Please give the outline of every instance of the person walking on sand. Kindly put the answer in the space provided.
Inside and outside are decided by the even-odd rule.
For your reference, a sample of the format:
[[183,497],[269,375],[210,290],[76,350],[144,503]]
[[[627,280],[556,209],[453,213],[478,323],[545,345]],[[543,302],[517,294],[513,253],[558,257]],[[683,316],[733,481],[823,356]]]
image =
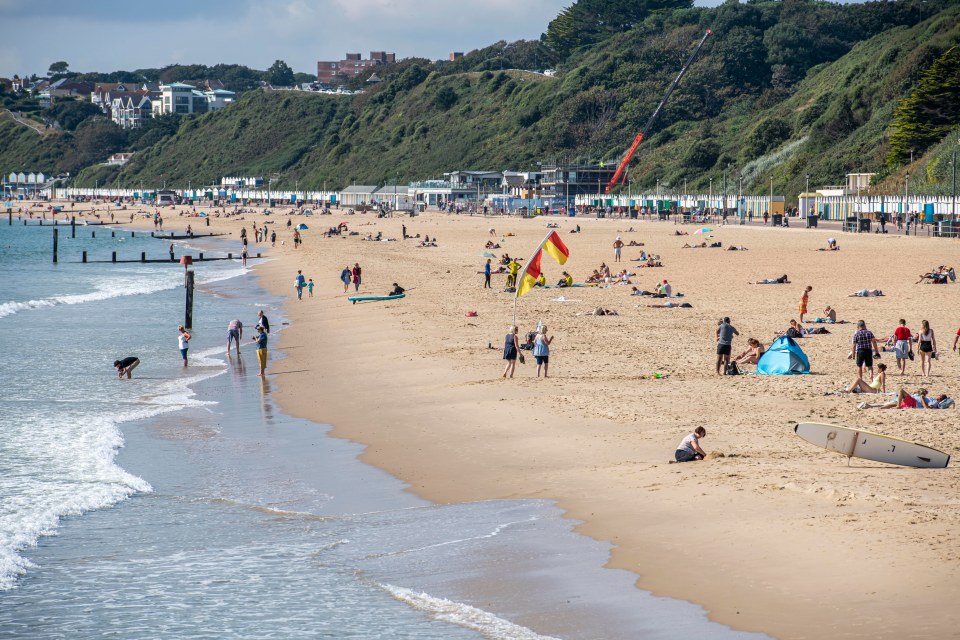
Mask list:
[[918,336],[918,350],[921,360],[921,372],[923,376],[929,376],[931,371],[932,359],[936,357],[937,348],[935,334],[931,328],[927,320],[923,320],[921,324],[921,330]]
[[808,285],[805,289],[803,293],[800,301],[798,306],[799,318],[799,322],[802,323],[804,322],[804,316],[808,311],[809,294],[812,290],[812,286]]
[[313,296],[314,283],[312,279],[313,278],[309,279],[308,278],[307,287],[308,293],[308,297],[312,298]]
[[519,344],[517,335],[518,329],[516,325],[511,325],[505,337],[503,357],[506,363],[502,378],[513,377],[517,360],[520,354]]
[[491,288],[491,259],[487,258],[484,268],[484,288]]
[[699,444],[699,439],[706,436],[706,430],[702,427],[697,427],[694,431],[685,437],[678,446],[675,452],[675,460],[670,463],[676,462],[678,463],[703,460],[707,455]]
[[191,338],[191,334],[185,330],[184,326],[180,325],[178,328],[178,341],[180,353],[183,361],[183,367],[188,367],[188,360],[187,355],[189,347],[189,341]]
[[624,244],[622,241],[621,236],[617,236],[613,244],[615,262],[621,262],[621,251]]
[[869,369],[869,376],[872,380],[874,373],[873,360],[875,352],[879,358],[879,353],[877,350],[877,340],[872,332],[866,328],[865,320],[858,320],[857,325],[857,331],[853,334],[852,343],[852,352],[849,357],[855,357],[855,361],[858,368],[858,376],[862,379],[867,379],[865,372]]
[[298,273],[295,280],[295,286],[298,300],[302,300],[302,292],[306,285],[306,280],[302,273],[302,270],[298,270]]
[[258,363],[260,371],[257,377],[264,377],[265,373],[265,369],[267,362],[267,334],[266,334],[263,326],[257,326],[257,335],[251,339],[256,343],[256,351]]
[[359,263],[355,263],[355,264],[352,270],[352,277],[353,283],[355,287],[355,292],[359,292],[359,286],[361,285],[361,281],[362,271]]
[[242,330],[243,326],[241,321],[239,319],[235,319],[228,324],[228,337],[227,354],[229,357],[231,344],[234,340],[236,343],[236,350],[238,357],[240,354],[239,348],[242,337]]
[[351,271],[349,265],[342,270],[340,275],[340,279],[343,284],[344,288],[344,293],[347,293],[348,291],[351,280]]
[[541,366],[544,378],[548,377],[548,367],[550,351],[550,345],[554,337],[547,337],[547,327],[542,324],[535,338],[534,343],[533,354],[536,360],[537,366],[537,377],[540,377]]
[[732,349],[732,341],[734,336],[739,334],[738,330],[731,325],[729,317],[725,317],[718,325],[716,332],[717,350],[717,354],[716,371],[717,375],[724,375],[727,367],[730,361]]
[[911,342],[913,338],[911,330],[906,325],[906,319],[899,319],[899,326],[894,330],[895,346],[895,354],[898,367],[901,375],[905,375],[905,367],[912,354],[912,349]]

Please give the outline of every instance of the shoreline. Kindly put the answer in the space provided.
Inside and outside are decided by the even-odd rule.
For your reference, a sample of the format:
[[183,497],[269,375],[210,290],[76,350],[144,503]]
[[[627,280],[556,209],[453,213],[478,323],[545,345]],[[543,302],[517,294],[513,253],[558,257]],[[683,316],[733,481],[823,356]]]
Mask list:
[[[479,279],[469,281],[469,300],[454,313],[442,306],[451,279],[424,248],[410,256],[395,250],[396,243],[357,243],[355,238],[322,239],[311,233],[298,257],[288,244],[256,269],[270,292],[285,297],[290,325],[282,341],[289,370],[311,373],[283,378],[278,396],[286,414],[335,425],[333,434],[368,446],[361,458],[408,483],[412,492],[440,504],[502,498],[550,498],[581,524],[577,531],[616,544],[608,565],[640,574],[638,585],[655,593],[704,604],[713,619],[740,629],[767,631],[781,637],[908,637],[930,633],[956,620],[945,604],[956,591],[949,578],[958,558],[948,549],[956,534],[956,510],[935,523],[941,505],[922,492],[921,481],[948,493],[957,487],[957,476],[949,468],[936,476],[879,466],[844,469],[839,461],[779,435],[762,434],[759,445],[743,443],[743,420],[707,411],[677,412],[670,401],[698,395],[683,388],[714,389],[728,407],[749,392],[746,379],[718,381],[702,375],[703,348],[697,347],[695,374],[684,370],[667,353],[645,358],[646,370],[671,370],[670,379],[654,381],[632,373],[604,380],[601,368],[557,360],[551,382],[529,380],[529,367],[518,369],[525,382],[511,384],[492,378],[500,372],[499,350],[486,350],[487,338],[501,334],[503,313],[505,296],[478,297]],[[482,245],[486,224],[507,225],[525,240],[508,245],[521,253],[542,230],[542,221],[428,216],[405,222],[459,248]],[[786,426],[813,406],[820,419],[849,423],[860,417],[845,400],[822,400],[794,379],[749,380],[768,394],[787,394],[786,407],[763,407],[765,416]],[[346,250],[365,261],[365,279],[386,287],[396,278],[422,300],[349,306],[333,282]],[[665,464],[682,433],[708,417],[720,427],[706,447],[728,455],[694,467]],[[608,259],[606,245],[616,230],[632,224],[666,259],[665,225],[637,221],[576,219],[604,248],[589,253]],[[925,265],[950,248],[916,239],[843,236],[844,250],[853,244],[858,260],[869,262],[873,242],[908,242],[919,254],[913,261]],[[308,278],[316,272],[318,313],[290,298],[289,279],[301,263]],[[803,233],[820,244],[829,232],[740,228],[731,244],[747,244],[756,251],[762,234]],[[930,437],[928,416],[909,416],[907,433],[891,433],[950,450],[948,440]],[[816,354],[830,360],[823,386],[845,384],[850,369],[840,353]],[[689,270],[675,268],[676,251],[665,269],[654,270],[690,291]],[[369,223],[397,237],[401,220],[358,216],[349,223]],[[602,346],[585,338],[586,348],[563,346],[565,356],[599,357]],[[456,250],[449,271],[466,268],[471,277],[481,261]],[[577,338],[584,338],[583,320],[549,319]],[[520,305],[551,318],[550,303],[529,295]],[[547,410],[530,406],[531,383],[551,401]],[[833,601],[856,603],[856,620],[843,617]],[[936,535],[911,532],[911,519],[934,524]],[[890,622],[884,613],[895,600],[908,617]],[[873,300],[841,300],[866,315]],[[584,397],[584,385],[597,384],[602,403]],[[724,254],[770,261],[770,251]],[[480,319],[463,320],[468,306],[481,307]],[[642,396],[620,398],[623,383]],[[850,338],[838,325],[833,346]],[[576,296],[601,300],[596,291],[579,290]],[[372,428],[371,415],[390,425],[389,429]],[[663,317],[650,319],[654,330],[664,329]],[[931,319],[947,338],[947,321]],[[689,297],[697,308],[708,291]],[[839,550],[825,564],[823,549]],[[935,416],[957,424],[952,412]],[[890,536],[869,535],[875,525]],[[677,562],[690,552],[698,562]],[[869,285],[843,284],[844,292]],[[424,338],[439,325],[434,343]],[[956,380],[939,380],[952,392]],[[387,274],[386,263],[404,277]],[[313,217],[316,228],[327,219]]]

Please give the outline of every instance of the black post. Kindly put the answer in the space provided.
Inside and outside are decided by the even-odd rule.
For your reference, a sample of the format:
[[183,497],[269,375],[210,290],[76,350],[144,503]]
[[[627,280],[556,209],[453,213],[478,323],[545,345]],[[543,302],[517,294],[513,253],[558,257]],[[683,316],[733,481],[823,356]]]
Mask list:
[[117,253],[118,252],[114,251],[112,253],[112,262],[115,263],[116,263],[117,259]]
[[111,231],[111,237],[115,237],[115,231]]
[[198,259],[199,261],[203,261],[204,259],[204,254],[201,252],[200,251]]
[[75,238],[76,236],[76,227],[75,216],[71,216],[71,238]]
[[135,237],[135,232],[132,231],[131,233],[131,237]]
[[12,209],[10,208],[8,208],[8,226],[12,226]]
[[57,264],[58,260],[58,235],[59,229],[55,227],[53,230],[53,263]]
[[83,263],[87,263],[87,251],[83,251],[82,254],[82,261]]
[[185,316],[184,325],[186,329],[192,329],[193,298],[194,286],[194,270],[187,270],[185,276],[185,286],[186,290],[185,299]]
[[206,226],[210,227],[210,220],[208,216],[205,220],[206,222]]
[[145,251],[143,252],[141,252],[141,262],[146,262],[146,258]]
[[91,232],[91,238],[95,238],[96,236],[96,232],[97,231],[93,230]]

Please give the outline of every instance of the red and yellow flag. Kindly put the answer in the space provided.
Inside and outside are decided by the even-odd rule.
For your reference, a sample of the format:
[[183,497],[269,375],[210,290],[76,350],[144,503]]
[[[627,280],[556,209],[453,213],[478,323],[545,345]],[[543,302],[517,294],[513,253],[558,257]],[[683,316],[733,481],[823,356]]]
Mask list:
[[541,259],[544,251],[551,256],[561,265],[565,263],[569,255],[569,251],[557,232],[553,231],[544,240],[529,260],[525,268],[519,276],[516,288],[516,297],[522,296],[533,288],[541,273]]

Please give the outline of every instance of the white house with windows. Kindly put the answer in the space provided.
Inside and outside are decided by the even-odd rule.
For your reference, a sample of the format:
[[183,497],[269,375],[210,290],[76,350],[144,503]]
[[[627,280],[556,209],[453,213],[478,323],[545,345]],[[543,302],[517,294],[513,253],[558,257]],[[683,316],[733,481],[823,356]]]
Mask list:
[[183,114],[204,113],[222,108],[233,101],[235,93],[221,89],[202,91],[198,90],[192,85],[181,83],[172,83],[160,86],[161,97],[154,101],[152,107],[152,113],[154,117],[160,115],[172,113]]
[[127,129],[139,128],[147,118],[151,117],[152,111],[152,102],[146,95],[135,94],[113,98],[110,108],[111,119],[122,128]]

